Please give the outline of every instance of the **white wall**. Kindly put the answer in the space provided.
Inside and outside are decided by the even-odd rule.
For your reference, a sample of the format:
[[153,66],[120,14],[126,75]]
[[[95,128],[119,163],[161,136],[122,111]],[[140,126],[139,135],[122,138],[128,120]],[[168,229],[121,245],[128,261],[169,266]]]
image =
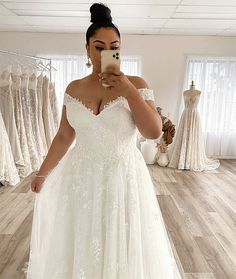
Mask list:
[[[185,63],[186,55],[191,54],[196,54],[220,56],[236,56],[236,37],[221,37],[199,36],[169,36],[147,35],[122,35],[122,53],[125,55],[142,55],[142,75],[151,88],[155,89],[156,104],[162,108],[165,114],[169,113],[172,120],[176,123],[178,115],[178,109],[179,105],[178,98],[182,96],[182,87],[185,68]],[[44,54],[85,54],[85,36],[81,34],[49,33],[10,32],[0,32],[0,49],[4,49],[31,55]],[[0,65],[2,56],[0,54]]]

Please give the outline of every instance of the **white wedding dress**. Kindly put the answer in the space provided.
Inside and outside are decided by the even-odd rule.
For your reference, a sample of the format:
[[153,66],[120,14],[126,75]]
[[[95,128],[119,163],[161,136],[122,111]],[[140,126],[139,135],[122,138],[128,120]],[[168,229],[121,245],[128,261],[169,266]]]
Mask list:
[[202,134],[201,127],[201,123],[199,113],[197,109],[200,97],[200,91],[195,90],[192,92],[189,90],[184,92],[184,101],[185,107],[181,117],[179,125],[177,131],[175,142],[171,159],[168,167],[180,169],[185,169],[193,171],[209,171],[214,170],[220,166],[219,160],[212,159],[207,157],[205,151],[205,147]]
[[[181,278],[173,253],[149,172],[141,153],[136,145],[137,131],[127,100],[121,96],[107,103],[101,112],[97,115],[79,100],[65,94],[64,104],[66,108],[69,124],[76,130],[76,142],[50,174],[47,178],[40,193],[36,194],[34,210],[28,268],[26,269],[27,279],[177,279]],[[151,89],[139,89],[140,94],[146,99],[154,100],[153,93]]]
[[1,181],[3,185],[9,185],[14,186],[20,182],[20,178],[18,174],[18,171],[14,162],[14,160],[8,136],[2,116],[1,111],[0,112],[0,183]]

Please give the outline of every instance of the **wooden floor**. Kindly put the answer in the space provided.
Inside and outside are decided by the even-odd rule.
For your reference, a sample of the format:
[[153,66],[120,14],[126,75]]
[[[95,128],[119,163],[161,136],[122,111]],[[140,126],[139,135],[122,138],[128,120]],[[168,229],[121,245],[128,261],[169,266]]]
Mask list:
[[[236,160],[221,160],[221,167],[216,171],[208,173],[200,173],[174,170],[153,165],[148,166],[151,175],[154,183],[157,197],[167,228],[176,258],[184,278],[189,279],[236,279]],[[21,279],[25,278],[23,271],[24,263],[28,260],[33,208],[35,194],[30,191],[30,182],[32,178],[29,177],[15,187],[0,187],[0,279]]]

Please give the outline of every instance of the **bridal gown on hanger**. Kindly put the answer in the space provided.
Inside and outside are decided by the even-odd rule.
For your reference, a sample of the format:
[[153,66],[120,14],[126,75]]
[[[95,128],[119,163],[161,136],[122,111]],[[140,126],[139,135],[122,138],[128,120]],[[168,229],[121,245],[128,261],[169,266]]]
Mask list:
[[47,76],[45,75],[43,78],[42,90],[43,100],[43,119],[45,132],[47,145],[48,149],[49,149],[56,132],[55,126],[54,123],[53,115],[50,102],[49,91],[49,80]]
[[28,87],[29,81],[29,77],[27,73],[22,73],[21,76],[21,93],[22,103],[23,115],[25,127],[28,146],[29,151],[32,170],[35,171],[39,169],[42,160],[38,151],[35,137],[33,131],[33,127],[34,123],[32,123],[31,115],[31,111],[29,99],[29,92]]
[[[75,142],[58,164],[51,172],[45,181],[40,193],[36,194],[34,209],[30,249],[30,255],[27,272],[27,279],[177,279],[181,278],[174,256],[149,172],[141,153],[136,145],[137,131],[127,100],[121,96],[107,103],[98,115],[80,101],[65,93],[64,103],[68,121],[77,134]],[[138,90],[145,100],[154,100],[153,90],[144,88]]]
[[12,152],[14,158],[15,164],[19,166],[23,166],[24,164],[23,156],[22,155],[20,143],[18,134],[15,121],[14,108],[14,104],[11,89],[11,72],[7,69],[1,73],[0,78],[0,109],[4,122],[10,143]]
[[19,68],[18,68],[16,72],[17,73],[11,73],[12,83],[12,94],[14,102],[14,107],[16,126],[18,132],[21,149],[24,161],[24,165],[19,171],[22,177],[26,177],[28,175],[32,172],[30,157],[28,146],[24,121],[23,114],[22,106],[21,91],[21,76],[20,78],[21,72]]
[[42,91],[43,79],[43,73],[41,73],[37,78],[37,86],[36,91],[37,89],[38,108],[38,121],[41,138],[42,140],[45,153],[46,155],[47,153],[48,149],[47,145],[45,132],[43,118],[43,95]]
[[60,121],[60,110],[56,93],[55,88],[55,82],[50,81],[49,84],[49,95],[51,107],[52,112],[54,121],[55,131],[57,131],[59,127]]
[[184,94],[184,101],[185,107],[181,117],[176,136],[172,156],[168,167],[180,169],[185,169],[195,171],[208,171],[213,170],[219,167],[219,160],[211,159],[206,156],[204,142],[201,129],[200,115],[197,109],[200,97],[200,93],[191,93]]
[[38,154],[40,158],[40,159],[42,163],[43,159],[46,155],[45,148],[44,150],[43,140],[40,132],[38,115],[39,105],[37,93],[37,77],[35,73],[34,73],[29,76],[29,82],[28,87],[29,95],[28,93],[29,99],[30,111],[30,115],[32,124],[32,128],[37,148]]
[[20,177],[19,177],[17,169],[15,165],[9,140],[5,126],[2,116],[1,111],[0,114],[0,180],[4,185],[6,184],[14,186],[15,185],[20,182]]

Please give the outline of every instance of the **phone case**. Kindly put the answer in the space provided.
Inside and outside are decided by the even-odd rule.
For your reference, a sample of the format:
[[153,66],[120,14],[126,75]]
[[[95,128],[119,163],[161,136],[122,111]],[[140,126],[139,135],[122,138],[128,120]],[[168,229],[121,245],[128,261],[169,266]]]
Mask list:
[[115,64],[119,66],[117,67],[120,67],[120,54],[119,50],[103,50],[101,53],[101,72],[104,72],[107,66],[111,64]]

